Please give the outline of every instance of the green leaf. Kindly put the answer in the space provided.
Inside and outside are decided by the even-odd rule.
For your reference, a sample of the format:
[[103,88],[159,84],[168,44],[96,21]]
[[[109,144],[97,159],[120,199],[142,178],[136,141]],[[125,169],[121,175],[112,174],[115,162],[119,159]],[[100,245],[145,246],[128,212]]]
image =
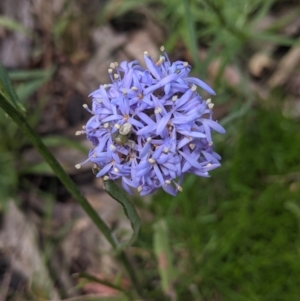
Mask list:
[[24,115],[25,109],[22,104],[21,104],[17,95],[13,87],[10,79],[8,74],[6,70],[2,65],[0,62],[0,94],[16,109],[23,115]]
[[88,149],[83,145],[77,141],[64,137],[53,135],[51,135],[43,138],[42,139],[42,140],[47,147],[68,146],[67,147],[73,148],[79,151],[84,154],[88,153]]
[[25,28],[24,25],[10,18],[4,16],[0,16],[0,26],[1,26],[7,29],[14,31],[20,32],[29,37],[32,38],[33,36],[32,32]]
[[51,79],[52,76],[55,70],[54,66],[46,70],[32,70],[18,71],[10,72],[9,74],[12,79],[19,80],[26,80],[30,79],[32,80],[28,81],[22,83],[17,86],[16,91],[20,101],[24,101],[25,100],[34,93],[42,86]]
[[265,33],[253,33],[249,34],[250,38],[254,40],[260,40],[270,42],[272,42],[279,45],[290,46],[299,46],[300,44],[300,43],[299,39],[290,38],[282,36],[282,35],[264,32]]
[[105,190],[106,190],[109,195],[122,205],[123,208],[126,215],[130,221],[133,230],[133,234],[130,240],[122,245],[121,248],[124,248],[129,245],[133,244],[136,239],[137,239],[140,228],[140,219],[134,207],[127,197],[126,193],[113,181],[111,180],[105,180],[104,182],[103,180]]
[[166,295],[172,295],[176,293],[173,289],[173,283],[175,279],[175,275],[172,263],[172,255],[169,242],[169,238],[167,225],[165,220],[160,220],[153,225],[154,231],[154,250],[158,263],[158,268],[161,280],[162,289]]
[[26,168],[26,167],[21,170],[21,172],[26,174],[43,175],[54,175],[54,173],[50,166],[49,166],[47,162],[43,161],[43,162],[38,163],[30,166]]
[[3,207],[5,208],[8,199],[13,195],[11,194],[15,192],[17,184],[17,172],[14,165],[13,155],[9,153],[5,152],[1,152],[0,159],[0,188],[1,186],[0,193],[0,212]]
[[111,288],[119,291],[122,292],[126,293],[126,292],[123,287],[114,283],[109,282],[103,279],[101,279],[93,275],[86,273],[83,272],[83,273],[76,274],[77,278],[81,278],[89,280],[89,282],[95,282],[105,286],[107,286]]
[[23,70],[17,70],[9,71],[8,73],[11,80],[16,81],[39,79],[46,77],[48,77],[52,75],[55,69],[55,67],[51,67],[47,69],[43,69]]

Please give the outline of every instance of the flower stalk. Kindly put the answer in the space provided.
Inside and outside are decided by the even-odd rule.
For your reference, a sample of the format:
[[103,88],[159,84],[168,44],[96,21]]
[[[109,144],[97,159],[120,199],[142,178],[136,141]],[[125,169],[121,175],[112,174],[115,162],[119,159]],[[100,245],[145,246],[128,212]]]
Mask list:
[[[0,94],[0,106],[18,126],[52,169],[56,175],[76,201],[84,210],[94,223],[99,230],[105,237],[112,246],[114,250],[118,251],[119,244],[110,229],[81,193],[80,191],[59,163],[41,140],[19,111]],[[135,272],[130,263],[124,251],[117,252],[120,260],[127,271],[135,288],[139,295],[141,295],[141,291]]]

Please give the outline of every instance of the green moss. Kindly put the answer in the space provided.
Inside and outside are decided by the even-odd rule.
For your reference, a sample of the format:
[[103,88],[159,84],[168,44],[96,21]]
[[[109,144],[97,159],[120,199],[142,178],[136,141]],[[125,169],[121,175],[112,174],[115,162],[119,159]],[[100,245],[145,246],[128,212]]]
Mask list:
[[[153,211],[162,216],[166,216],[171,234],[171,239],[174,251],[182,248],[188,250],[188,260],[177,256],[176,265],[186,267],[181,271],[180,283],[177,288],[182,300],[187,296],[190,283],[197,284],[205,301],[217,296],[223,300],[236,301],[262,300],[266,301],[299,300],[300,282],[300,235],[299,230],[300,218],[297,214],[300,209],[300,187],[294,175],[300,165],[300,135],[296,135],[299,125],[295,121],[284,118],[279,110],[266,110],[257,108],[236,126],[236,132],[227,134],[233,136],[238,135],[233,146],[226,142],[218,147],[225,150],[230,148],[223,159],[223,165],[219,170],[214,171],[211,179],[200,179],[190,175],[184,184],[184,192],[174,199],[161,193],[153,204]],[[294,211],[288,205],[292,200]]]

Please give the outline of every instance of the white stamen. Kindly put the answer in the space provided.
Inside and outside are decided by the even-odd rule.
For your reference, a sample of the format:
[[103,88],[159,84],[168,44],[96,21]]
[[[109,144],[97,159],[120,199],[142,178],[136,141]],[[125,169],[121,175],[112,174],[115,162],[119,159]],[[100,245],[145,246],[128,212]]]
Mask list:
[[83,104],[83,108],[87,109],[88,107],[88,105],[87,104]]
[[119,77],[119,75],[118,74],[114,74],[114,79],[118,79]]
[[101,104],[102,103],[102,99],[98,98],[97,97],[97,102]]
[[113,151],[117,150],[116,149],[116,146],[112,144],[110,146],[110,150]]
[[146,140],[147,142],[151,142],[152,138],[150,137],[149,136]]
[[120,65],[119,64],[118,62],[114,62],[114,64],[116,67]]
[[80,169],[81,168],[81,164],[76,164],[75,167],[76,169]]
[[152,164],[156,163],[155,159],[151,158],[150,159],[149,157],[148,162]]
[[165,51],[165,47],[163,46],[161,46],[160,49],[160,51],[164,52]]
[[128,94],[126,89],[122,89],[122,93],[125,95],[127,95]]
[[136,91],[138,90],[137,87],[133,86],[132,88],[131,86],[131,90]]
[[82,128],[84,131],[86,128],[86,126],[83,125]]
[[110,74],[114,71],[112,69],[108,69],[108,71]]
[[205,166],[208,167],[209,167],[213,164],[209,163]]
[[191,143],[190,145],[189,143],[190,148],[193,150],[194,149],[196,145]]
[[175,94],[172,98],[172,102],[173,100],[175,102],[178,98],[177,94],[176,96]]
[[141,192],[143,187],[141,185],[137,188],[138,192]]
[[120,125],[117,123],[113,126],[117,129],[120,129]]
[[131,132],[132,128],[132,125],[129,123],[124,123],[119,130],[119,133],[122,135],[127,135]]
[[175,182],[174,183],[175,185],[178,190],[178,191],[182,192],[183,190],[183,189],[180,185]]
[[209,109],[213,109],[214,105],[213,103],[209,103],[208,106]]
[[171,182],[170,180],[165,180],[165,184],[167,185],[172,183]]
[[189,65],[188,62],[183,62],[183,66],[186,67]]
[[119,169],[115,167],[114,170],[117,174],[119,171]]
[[105,181],[110,179],[109,176],[107,176],[107,175],[103,177],[104,182]]
[[212,103],[211,102],[211,98],[210,98],[206,100],[206,104]]
[[156,63],[157,66],[159,66],[164,63],[165,59],[164,55],[163,57],[162,55]]
[[75,135],[77,136],[83,134],[85,132],[81,131],[76,131]]
[[197,86],[196,85],[192,85],[191,89],[193,92],[197,90]]
[[114,69],[116,67],[114,63],[113,62],[110,64],[110,68]]
[[103,87],[105,89],[109,86],[106,84],[104,84]]
[[163,152],[166,153],[170,152],[169,151],[169,148],[165,147],[167,148],[164,148]]
[[210,141],[208,145],[210,146],[214,145],[213,144],[212,140],[211,143]]
[[144,55],[146,55],[148,58],[150,56],[148,52],[146,51],[145,50]]
[[109,126],[109,123],[104,123],[103,127],[106,128],[110,127]]
[[155,114],[161,113],[162,112],[162,108],[161,107],[157,107],[154,112],[155,112]]

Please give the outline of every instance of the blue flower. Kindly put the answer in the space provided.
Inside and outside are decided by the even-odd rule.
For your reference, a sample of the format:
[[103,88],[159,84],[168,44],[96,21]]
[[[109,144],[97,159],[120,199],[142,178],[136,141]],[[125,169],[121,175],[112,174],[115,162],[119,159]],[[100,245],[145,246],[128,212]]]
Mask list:
[[112,63],[108,70],[111,80],[110,84],[102,85],[90,95],[92,99],[92,110],[85,105],[83,106],[93,115],[79,134],[85,133],[93,145],[87,160],[75,166],[79,168],[87,161],[93,162],[96,176],[111,180],[121,179],[123,188],[130,193],[133,187],[142,195],[150,194],[161,187],[170,194],[175,195],[182,190],[181,184],[185,174],[190,173],[204,177],[209,177],[209,171],[220,166],[220,156],[213,151],[212,130],[222,133],[226,133],[221,125],[212,119],[212,111],[213,105],[210,99],[204,101],[197,91],[197,86],[212,95],[216,94],[206,83],[189,75],[191,68],[188,63],[181,61],[171,62],[162,48],[163,53],[157,62],[153,61],[146,51],[144,57],[147,69],[142,68],[137,61],[117,63]]

